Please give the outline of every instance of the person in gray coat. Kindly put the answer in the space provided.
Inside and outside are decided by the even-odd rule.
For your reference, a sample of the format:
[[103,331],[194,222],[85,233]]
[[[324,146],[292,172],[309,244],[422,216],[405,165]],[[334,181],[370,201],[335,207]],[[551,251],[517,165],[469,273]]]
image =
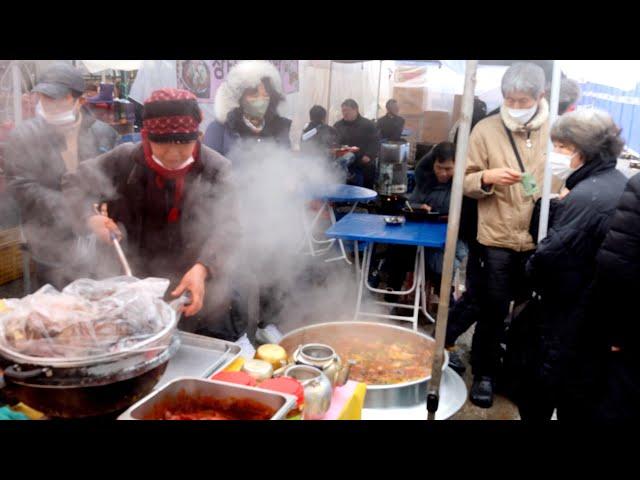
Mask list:
[[36,286],[48,283],[60,289],[79,276],[88,276],[93,267],[75,256],[78,238],[72,231],[69,212],[61,191],[61,181],[64,174],[75,171],[80,163],[110,150],[115,146],[118,134],[114,129],[93,117],[89,111],[81,106],[81,98],[85,89],[84,79],[78,70],[66,64],[57,64],[44,72],[34,91],[40,95],[35,117],[23,123],[13,131],[6,146],[6,170],[9,190],[18,204],[21,224],[28,248],[36,267]]

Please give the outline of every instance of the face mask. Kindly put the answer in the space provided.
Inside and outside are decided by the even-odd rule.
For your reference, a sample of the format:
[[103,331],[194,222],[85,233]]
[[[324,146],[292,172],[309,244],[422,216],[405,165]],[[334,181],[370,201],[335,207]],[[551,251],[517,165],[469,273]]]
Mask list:
[[263,118],[267,111],[269,104],[269,100],[263,99],[256,99],[258,100],[245,101],[243,107],[244,113],[249,116],[255,118]]
[[67,125],[76,122],[76,114],[75,107],[68,111],[55,114],[50,114],[46,113],[39,102],[36,106],[36,114],[40,115],[48,123],[59,126]]
[[184,163],[174,168],[170,168],[168,167],[163,163],[162,163],[160,159],[154,155],[152,155],[152,159],[159,165],[164,168],[168,170],[178,170],[183,168],[194,162],[194,160],[193,156],[189,157]]
[[508,114],[515,120],[520,123],[524,125],[533,118],[537,110],[537,105],[535,105],[528,109],[515,109],[507,108]]
[[555,152],[551,152],[549,160],[551,168],[552,174],[557,177],[564,181],[577,169],[570,167],[571,159],[577,154],[568,155]]

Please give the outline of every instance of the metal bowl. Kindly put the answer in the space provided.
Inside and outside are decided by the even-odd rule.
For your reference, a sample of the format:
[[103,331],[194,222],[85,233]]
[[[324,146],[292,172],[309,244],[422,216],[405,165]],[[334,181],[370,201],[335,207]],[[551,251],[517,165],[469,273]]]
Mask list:
[[[372,335],[392,341],[395,338],[417,342],[427,348],[435,349],[435,340],[428,335],[405,328],[393,325],[373,322],[332,322],[318,324],[293,330],[285,335],[279,343],[290,353],[299,345],[315,342],[331,345],[331,339]],[[367,391],[364,408],[390,408],[415,406],[424,403],[427,395],[428,383],[432,375],[427,376],[413,381],[387,385],[367,385]],[[444,354],[443,371],[448,365],[448,353],[445,349]]]

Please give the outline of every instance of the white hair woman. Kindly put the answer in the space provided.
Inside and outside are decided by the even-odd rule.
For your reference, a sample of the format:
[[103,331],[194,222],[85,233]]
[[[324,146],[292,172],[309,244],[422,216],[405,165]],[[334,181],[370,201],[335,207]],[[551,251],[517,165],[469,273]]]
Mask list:
[[556,408],[558,418],[577,419],[585,418],[589,413],[593,397],[592,384],[598,365],[591,350],[592,341],[588,335],[598,335],[586,328],[586,305],[591,295],[589,286],[593,283],[596,264],[596,254],[608,231],[609,223],[628,179],[616,169],[617,158],[625,144],[620,136],[621,131],[606,112],[595,110],[581,110],[562,115],[553,126],[551,136],[554,146],[553,155],[561,159],[573,170],[566,182],[568,193],[562,198],[547,237],[542,240],[527,265],[527,272],[540,299],[539,337],[537,343],[538,364],[533,366],[524,388],[516,400],[523,420],[549,420]]

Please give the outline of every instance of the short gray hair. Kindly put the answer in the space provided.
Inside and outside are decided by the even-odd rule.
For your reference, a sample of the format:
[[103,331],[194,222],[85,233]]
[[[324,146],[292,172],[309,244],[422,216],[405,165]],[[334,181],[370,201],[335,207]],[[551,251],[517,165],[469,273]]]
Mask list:
[[588,162],[599,156],[616,157],[621,153],[625,142],[620,136],[621,130],[615,123],[608,113],[597,109],[583,109],[561,115],[552,127],[551,134],[551,140],[573,145],[585,157],[585,161]]
[[520,62],[512,65],[505,73],[502,79],[501,89],[504,97],[509,93],[520,92],[529,95],[536,100],[545,90],[545,74],[543,69],[534,63]]
[[576,103],[580,97],[580,93],[581,93],[579,84],[574,80],[567,78],[563,78],[560,85],[559,104],[559,113],[561,114],[565,113],[568,108],[572,105]]

